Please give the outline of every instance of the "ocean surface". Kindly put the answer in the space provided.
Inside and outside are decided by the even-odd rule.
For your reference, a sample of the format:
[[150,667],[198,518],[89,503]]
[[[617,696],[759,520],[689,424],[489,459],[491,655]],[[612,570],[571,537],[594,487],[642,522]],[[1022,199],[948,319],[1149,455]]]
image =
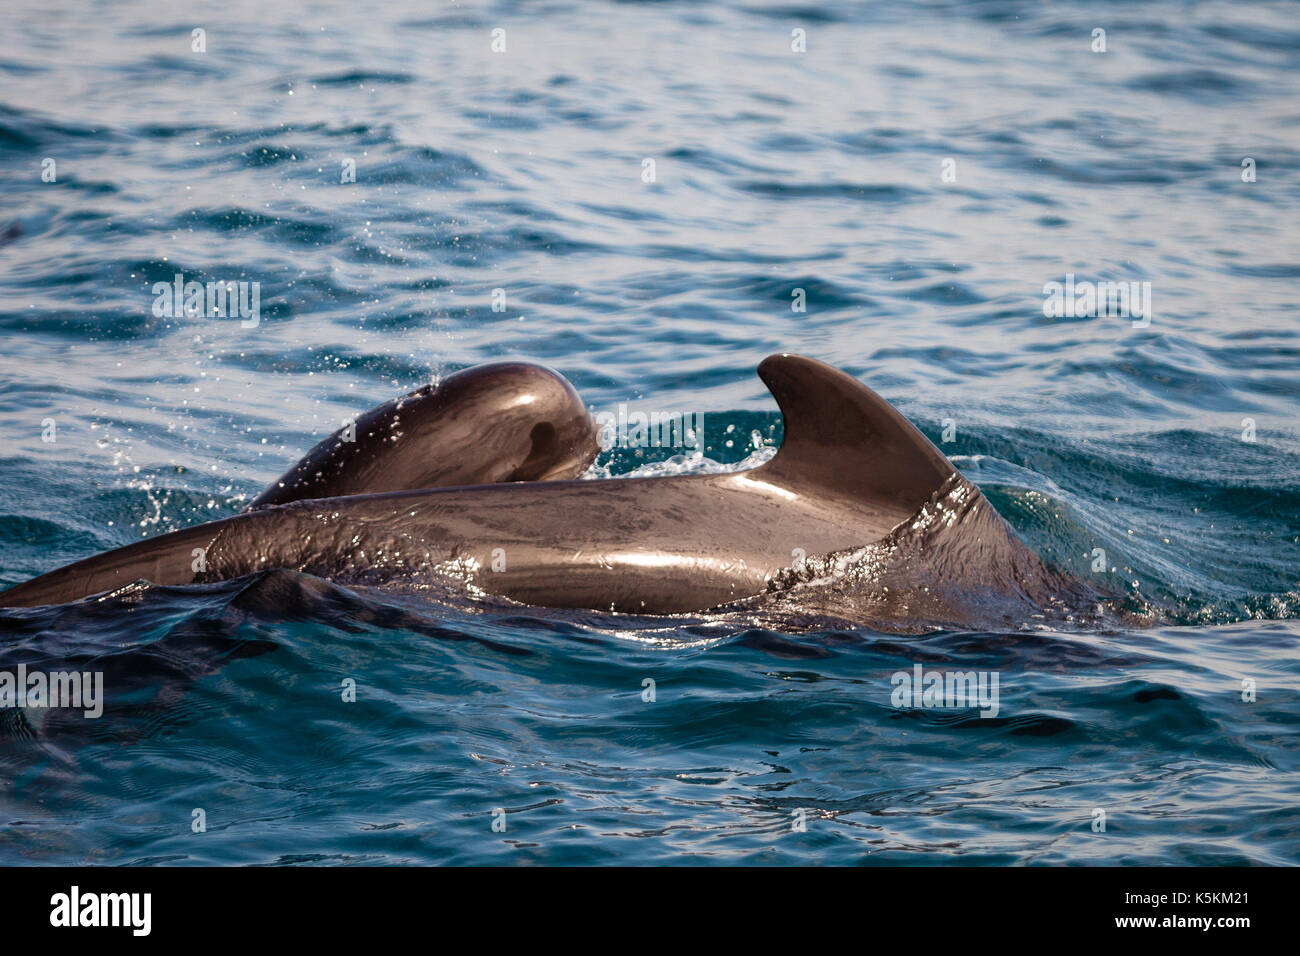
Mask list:
[[[8,1],[0,35],[0,586],[147,536],[234,514],[321,438],[363,410],[475,362],[523,358],[559,369],[596,411],[628,406],[704,414],[704,451],[611,448],[592,476],[686,473],[761,461],[781,442],[781,416],[753,370],[768,353],[800,352],[844,368],[896,404],[982,489],[1033,550],[1133,611],[1133,627],[1053,630],[1032,619],[1002,632],[773,631],[755,620],[538,614],[525,607],[441,607],[285,572],[54,608],[0,611],[0,669],[100,670],[109,702],[102,718],[0,713],[0,864],[1296,864],[1300,858],[1300,22],[1291,3],[857,2],[209,3]],[[894,675],[916,668],[997,674],[999,711],[894,706]],[[184,279],[259,283],[260,320],[157,314],[154,284]],[[1149,315],[1045,316],[1045,283],[1149,282]]]

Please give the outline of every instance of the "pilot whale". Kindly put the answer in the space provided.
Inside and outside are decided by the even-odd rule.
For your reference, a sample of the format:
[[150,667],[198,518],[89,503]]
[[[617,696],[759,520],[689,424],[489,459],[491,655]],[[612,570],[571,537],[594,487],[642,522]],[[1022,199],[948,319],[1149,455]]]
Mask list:
[[569,382],[548,369],[522,364],[477,367],[379,408],[327,439],[240,514],[130,545],[47,573],[0,594],[0,607],[54,604],[110,593],[140,580],[171,586],[222,580],[270,569],[290,569],[346,585],[415,590],[447,586],[534,606],[656,615],[771,609],[782,601],[821,617],[915,630],[935,627],[1021,625],[1050,611],[1066,618],[1096,605],[1098,594],[1030,553],[983,496],[924,435],[886,401],[854,378],[812,358],[780,353],[757,367],[784,417],[784,440],[772,460],[749,470],[711,474],[579,480],[598,451],[595,426]]

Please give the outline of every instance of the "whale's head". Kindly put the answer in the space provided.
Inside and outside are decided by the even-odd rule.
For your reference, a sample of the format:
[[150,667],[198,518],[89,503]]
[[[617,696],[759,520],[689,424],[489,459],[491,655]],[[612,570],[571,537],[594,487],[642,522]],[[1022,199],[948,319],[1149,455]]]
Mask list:
[[372,410],[323,441],[252,503],[253,509],[297,500],[504,482],[565,479],[581,476],[600,451],[597,426],[573,386],[558,372],[536,364],[512,362],[472,367]]
[[[482,390],[476,411],[492,421],[490,429],[503,457],[499,464],[488,469],[494,473],[493,481],[539,481],[575,478],[585,472],[599,453],[598,427],[574,387],[560,374],[546,367],[525,363],[512,363],[475,368],[457,374],[464,375],[490,373],[476,384]],[[510,465],[517,461],[518,465],[506,472]]]

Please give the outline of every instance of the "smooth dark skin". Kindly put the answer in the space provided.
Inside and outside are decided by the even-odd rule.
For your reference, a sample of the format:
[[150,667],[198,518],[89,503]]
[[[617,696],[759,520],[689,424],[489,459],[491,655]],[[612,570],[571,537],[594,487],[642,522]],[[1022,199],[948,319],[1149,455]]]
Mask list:
[[248,506],[250,511],[298,500],[428,488],[577,477],[585,471],[599,451],[591,418],[571,383],[552,370],[526,363],[502,363],[473,367],[370,410],[355,421],[353,441],[345,441],[346,427],[323,441]]
[[[573,386],[554,370],[528,363],[497,363],[469,368],[367,412],[356,420],[353,441],[343,441],[344,428],[324,440],[250,504],[246,512],[256,512],[289,502],[373,492],[572,478],[584,473],[599,453],[598,430]],[[37,577],[0,594],[0,606],[30,606],[63,603],[140,580],[169,585],[222,578],[211,566],[205,573],[194,572],[194,549],[207,549],[228,521],[241,521],[241,516],[190,528],[120,548]],[[268,527],[263,547],[283,536],[280,531]]]
[[[448,582],[533,605],[659,614],[705,610],[765,593],[800,560],[880,543],[880,581],[905,580],[923,603],[950,582],[1018,600],[1039,590],[1047,598],[1058,583],[945,457],[891,405],[851,377],[813,359],[776,354],[758,367],[785,416],[785,439],[775,459],[747,472],[653,478],[533,481],[349,495],[352,489],[446,480],[497,481],[578,474],[594,456],[594,437],[575,393],[567,406],[550,382],[536,382],[534,392],[553,396],[555,442],[537,441],[536,422],[519,409],[516,376],[532,381],[531,366],[468,370],[465,390],[424,404],[382,407],[364,417],[369,443],[354,452],[327,439],[285,481],[288,490],[267,492],[249,513],[151,539],[52,572],[0,594],[0,607],[60,603],[146,580],[163,585],[227,579],[263,569],[288,568],[347,584],[405,587]],[[888,565],[892,543],[934,510],[935,496],[958,485],[971,507],[952,526],[962,539],[908,552],[906,565]],[[888,613],[905,618],[920,605],[889,592]],[[958,622],[974,591],[968,589],[938,616]],[[324,490],[335,497],[267,505],[268,500]],[[191,567],[193,548],[205,549],[206,571],[196,575]],[[843,598],[876,608],[879,594]],[[403,438],[386,444],[397,418]],[[961,554],[973,555],[967,566],[950,566]]]

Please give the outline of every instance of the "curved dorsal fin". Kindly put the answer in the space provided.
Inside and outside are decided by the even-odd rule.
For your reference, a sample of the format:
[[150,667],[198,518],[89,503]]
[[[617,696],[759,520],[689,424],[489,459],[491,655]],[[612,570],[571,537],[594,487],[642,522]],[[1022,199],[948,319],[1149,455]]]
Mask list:
[[784,418],[784,440],[775,458],[759,468],[766,480],[792,487],[816,486],[828,493],[859,500],[891,503],[909,511],[918,508],[956,471],[944,455],[896,409],[857,380],[821,362],[797,355],[780,354],[767,357],[757,370],[778,403]]

